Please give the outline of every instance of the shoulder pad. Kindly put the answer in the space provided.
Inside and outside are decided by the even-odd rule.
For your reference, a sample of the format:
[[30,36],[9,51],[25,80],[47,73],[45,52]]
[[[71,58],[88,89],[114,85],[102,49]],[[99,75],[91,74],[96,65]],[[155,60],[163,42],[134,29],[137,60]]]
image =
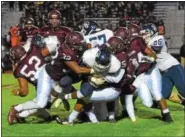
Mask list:
[[95,63],[95,59],[96,55],[99,50],[98,48],[92,48],[90,49],[89,49],[84,52],[82,57],[83,63],[89,67],[93,67],[94,63]]
[[113,55],[111,55],[111,65],[109,70],[108,73],[115,73],[120,70],[121,66],[121,64],[119,60]]

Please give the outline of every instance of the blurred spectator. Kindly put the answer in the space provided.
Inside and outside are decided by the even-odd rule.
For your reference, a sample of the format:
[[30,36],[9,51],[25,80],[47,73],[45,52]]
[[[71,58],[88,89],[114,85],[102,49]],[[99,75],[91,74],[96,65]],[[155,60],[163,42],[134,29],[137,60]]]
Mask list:
[[15,47],[15,46],[19,45],[20,39],[19,33],[19,29],[18,25],[14,25],[16,26],[12,26],[10,29],[10,33],[11,43],[11,47]]
[[161,19],[158,24],[158,31],[160,35],[164,35],[165,33],[165,28],[163,20]]
[[15,2],[14,1],[10,1],[9,3],[9,7],[11,11],[14,11],[14,6]]
[[[58,9],[62,15],[61,21],[62,25],[67,25],[70,27],[78,28],[78,23],[85,18],[120,18],[125,20],[125,22],[136,22],[137,24],[148,23],[147,17],[150,15],[154,8],[154,2],[145,2],[139,1],[135,2],[129,1],[124,2],[122,1],[103,1],[105,2],[97,1],[82,1],[78,2],[72,1],[74,2],[62,1],[35,1],[33,2],[29,1],[25,2],[22,1],[18,2],[19,6],[19,8],[22,12],[24,6],[25,12],[25,16],[33,18],[37,27],[41,27],[47,24],[48,24],[47,15],[51,10]],[[14,8],[15,2],[9,2],[11,8]],[[142,21],[139,19],[142,18]],[[125,25],[125,23],[121,25]],[[114,26],[117,24],[113,24]]]

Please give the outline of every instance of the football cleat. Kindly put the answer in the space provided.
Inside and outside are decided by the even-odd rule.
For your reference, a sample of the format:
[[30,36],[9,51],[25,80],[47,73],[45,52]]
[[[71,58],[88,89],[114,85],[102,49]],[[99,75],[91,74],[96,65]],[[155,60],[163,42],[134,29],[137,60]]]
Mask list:
[[63,121],[60,117],[56,117],[56,122],[63,125],[73,125],[73,122],[69,122],[68,118],[65,118]]
[[18,112],[14,109],[15,105],[13,105],[10,110],[8,114],[8,123],[11,125],[19,121],[16,120],[18,119],[18,114],[17,116]]
[[162,119],[163,121],[168,123],[172,123],[173,121],[169,112],[168,113],[164,113],[164,115],[162,112]]
[[116,123],[116,122],[115,118],[109,118],[108,122],[109,120],[109,123]]

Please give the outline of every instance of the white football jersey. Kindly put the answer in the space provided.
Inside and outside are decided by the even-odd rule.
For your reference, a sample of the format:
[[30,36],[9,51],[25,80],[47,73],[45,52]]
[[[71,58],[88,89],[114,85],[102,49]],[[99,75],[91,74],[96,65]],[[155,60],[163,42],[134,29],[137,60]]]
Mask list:
[[97,47],[101,45],[106,43],[109,39],[110,37],[114,36],[114,35],[113,31],[109,30],[110,29],[107,29],[100,31],[96,33],[85,36],[84,37],[87,43],[91,43],[92,47],[93,49],[93,47]]
[[165,71],[173,66],[178,65],[179,63],[171,54],[167,52],[167,48],[164,37],[162,35],[158,35],[154,37],[154,39],[153,37],[149,43],[149,47],[154,46],[152,47],[158,46],[162,46],[162,48],[160,52],[158,53],[157,54],[157,60],[156,58],[157,65],[156,65],[161,71]]
[[[83,55],[82,58],[84,64],[91,68],[93,68],[93,67],[95,63],[95,59],[97,54],[99,50],[99,48],[92,48],[87,50],[86,50]],[[113,55],[111,55],[111,65],[109,69],[108,73],[116,73],[121,68],[121,64],[119,60]]]

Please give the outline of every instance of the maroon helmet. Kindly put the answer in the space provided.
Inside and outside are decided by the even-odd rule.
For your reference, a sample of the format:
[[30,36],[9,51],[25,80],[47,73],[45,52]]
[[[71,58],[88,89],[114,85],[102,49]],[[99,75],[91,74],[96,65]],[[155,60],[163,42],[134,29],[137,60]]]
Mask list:
[[61,13],[57,10],[53,10],[48,13],[48,17],[49,21],[52,26],[52,27],[56,27],[60,25],[61,15]]
[[26,25],[34,25],[34,19],[30,17],[31,18],[27,18],[25,24]]
[[124,40],[126,40],[128,37],[128,31],[126,27],[119,27],[119,28],[115,30],[114,35],[118,37],[120,37]]
[[130,24],[129,26],[128,24],[128,34],[129,40],[131,40],[136,37],[139,36],[140,31],[140,27],[138,25],[134,24]]
[[77,31],[72,31],[74,32],[70,32],[66,37],[65,40],[65,44],[70,48],[75,51],[78,51],[83,52],[87,47],[87,45],[83,35],[81,35],[83,34]]
[[21,46],[17,46],[10,49],[10,59],[11,59],[13,63],[18,63],[16,62],[20,61],[25,57],[26,53],[25,49]]
[[108,40],[108,47],[111,51],[112,53],[116,54],[122,51],[125,51],[127,47],[124,41],[122,41],[124,40],[119,37],[114,36],[112,37]]

